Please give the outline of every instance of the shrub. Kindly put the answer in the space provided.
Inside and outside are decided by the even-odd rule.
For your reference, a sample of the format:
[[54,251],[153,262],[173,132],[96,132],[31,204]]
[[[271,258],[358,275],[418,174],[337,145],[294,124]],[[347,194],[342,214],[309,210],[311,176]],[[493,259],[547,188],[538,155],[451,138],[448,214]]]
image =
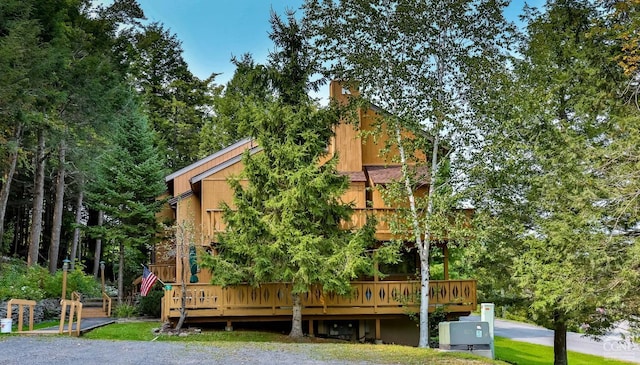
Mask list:
[[45,298],[45,292],[43,284],[49,273],[43,268],[38,266],[27,268],[25,264],[16,260],[13,260],[7,263],[3,263],[0,269],[0,300],[5,300],[13,298],[36,300],[40,300]]
[[138,312],[137,307],[131,304],[126,303],[122,303],[122,304],[117,305],[114,310],[114,316],[118,318],[127,318],[134,317],[138,315]]
[[148,295],[140,298],[140,302],[138,305],[138,312],[142,315],[158,318],[161,316],[161,301],[165,291],[159,290],[153,290],[148,293]]
[[[15,298],[34,300],[38,301],[45,298],[61,298],[63,270],[58,270],[54,275],[50,275],[47,269],[37,265],[28,268],[24,262],[17,260],[12,260],[8,262],[0,264],[0,300],[4,300]],[[86,275],[82,270],[82,266],[77,265],[74,270],[67,272],[67,298],[70,297],[71,292],[77,291],[88,297],[96,297],[100,295],[100,284],[90,275]]]

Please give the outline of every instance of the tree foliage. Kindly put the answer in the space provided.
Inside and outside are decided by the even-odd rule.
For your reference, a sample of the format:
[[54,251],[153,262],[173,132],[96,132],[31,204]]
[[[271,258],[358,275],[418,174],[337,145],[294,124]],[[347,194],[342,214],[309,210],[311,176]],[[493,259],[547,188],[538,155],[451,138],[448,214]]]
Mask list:
[[[317,51],[316,57],[327,64],[329,75],[357,86],[364,99],[378,106],[387,113],[383,116],[391,142],[399,153],[399,159],[393,162],[402,164],[402,178],[388,194],[397,202],[402,200],[409,209],[398,211],[407,214],[406,224],[398,229],[407,237],[411,237],[420,255],[421,269],[420,347],[428,347],[429,269],[431,241],[453,233],[450,221],[456,201],[452,194],[456,176],[452,175],[444,179],[440,170],[450,161],[448,154],[455,145],[463,145],[473,136],[468,125],[477,115],[476,108],[484,102],[484,88],[492,77],[493,64],[504,62],[503,54],[508,26],[501,15],[505,2],[487,1],[361,1],[357,0],[329,1],[316,0],[305,2],[305,16],[312,25],[311,31]],[[430,189],[423,200],[417,197],[417,190],[427,180]],[[416,178],[421,166],[428,166],[428,178]],[[445,183],[436,186],[437,180]]]
[[243,120],[251,117],[246,115],[247,108],[243,108],[244,100],[254,100],[258,102],[266,102],[270,94],[270,84],[268,74],[264,65],[257,64],[249,53],[239,58],[233,58],[232,62],[236,67],[233,77],[225,86],[223,90],[218,90],[213,97],[212,103],[215,115],[206,121],[200,133],[200,154],[204,156],[219,150],[239,140],[248,136],[247,131],[242,129]]
[[269,282],[291,282],[294,309],[291,336],[301,336],[301,294],[308,292],[313,285],[319,284],[325,292],[347,294],[350,290],[349,280],[373,268],[371,256],[366,253],[373,243],[373,227],[369,226],[354,232],[339,229],[340,221],[351,219],[351,208],[339,199],[348,186],[347,178],[336,173],[336,157],[321,165],[320,160],[325,154],[333,126],[340,119],[334,108],[318,109],[307,94],[309,89],[308,78],[315,69],[306,52],[308,46],[293,14],[288,12],[286,24],[278,15],[272,14],[273,39],[278,48],[265,68],[269,82],[270,95],[244,98],[245,118],[239,120],[239,127],[257,141],[262,150],[254,155],[248,152],[243,156],[244,169],[241,177],[230,181],[235,192],[233,204],[224,206],[227,231],[219,236],[218,255],[210,257],[206,266],[212,269],[216,284],[231,285],[246,281],[253,285]]
[[135,252],[148,253],[159,229],[156,217],[164,202],[160,197],[166,189],[163,180],[165,173],[162,157],[153,144],[153,133],[150,129],[145,118],[137,109],[137,105],[131,100],[122,110],[112,133],[114,145],[103,153],[99,159],[94,178],[89,187],[89,198],[92,208],[105,212],[105,223],[102,229],[107,240],[118,244],[119,262],[119,273],[118,277],[119,299],[122,300],[123,290],[123,272],[125,264],[125,247]]
[[[624,190],[629,186],[626,175],[629,165],[615,160],[613,150],[629,142],[618,132],[625,129],[626,121],[637,119],[621,102],[618,92],[623,82],[623,71],[615,62],[616,46],[605,33],[594,31],[600,15],[594,4],[569,0],[548,2],[543,13],[529,8],[527,34],[521,53],[523,58],[514,63],[512,78],[500,85],[505,91],[493,119],[487,119],[483,133],[484,141],[474,158],[477,163],[473,176],[482,197],[474,202],[485,221],[478,248],[483,254],[476,256],[478,266],[493,273],[497,261],[508,280],[494,282],[520,299],[510,303],[524,306],[535,321],[555,330],[554,353],[556,364],[566,364],[566,331],[582,327],[590,335],[601,335],[621,319],[630,317],[624,314],[630,290],[622,281],[637,282],[637,270],[630,264],[637,250],[637,239],[628,234],[629,228],[637,225],[637,216],[618,220]],[[515,288],[504,288],[512,283]]]
[[181,43],[175,34],[171,34],[161,23],[151,23],[138,28],[132,28],[123,36],[125,52],[124,62],[128,63],[134,84],[142,96],[142,101],[152,127],[157,132],[155,143],[166,155],[167,168],[176,170],[198,160],[198,139],[203,126],[210,116],[211,98],[215,92],[215,88],[212,84],[215,74],[205,80],[201,80],[190,72],[182,54]]

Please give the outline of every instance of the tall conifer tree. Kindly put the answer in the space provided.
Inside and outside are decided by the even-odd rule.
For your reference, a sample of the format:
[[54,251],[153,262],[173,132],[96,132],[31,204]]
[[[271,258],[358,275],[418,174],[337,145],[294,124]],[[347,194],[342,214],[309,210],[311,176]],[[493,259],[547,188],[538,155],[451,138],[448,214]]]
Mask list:
[[148,125],[146,118],[138,111],[135,103],[131,100],[124,108],[117,122],[117,127],[113,132],[113,147],[107,150],[99,159],[94,179],[90,184],[88,197],[92,208],[103,211],[105,216],[103,228],[107,241],[116,243],[119,256],[118,275],[118,300],[122,300],[124,285],[125,249],[131,249],[135,252],[145,254],[153,243],[159,230],[156,215],[164,204],[159,198],[166,190],[163,179],[165,175],[164,163],[161,155],[153,144],[153,134]]
[[333,108],[319,109],[308,95],[310,89],[309,78],[317,66],[307,53],[308,47],[294,14],[289,12],[286,22],[273,13],[271,18],[272,30],[271,38],[278,48],[271,56],[267,70],[273,94],[265,103],[257,98],[247,98],[244,107],[251,112],[248,118],[240,121],[240,128],[257,141],[262,151],[253,155],[246,153],[243,159],[245,167],[241,177],[248,181],[246,187],[238,179],[231,181],[235,192],[234,207],[226,206],[227,231],[219,237],[219,255],[210,257],[206,265],[212,269],[215,283],[229,285],[247,281],[253,285],[269,282],[291,282],[293,310],[291,337],[302,337],[301,311],[301,295],[309,291],[312,285],[321,284],[324,290],[344,295],[350,291],[349,281],[363,272],[372,270],[371,258],[366,253],[373,243],[373,229],[369,226],[355,232],[338,229],[340,221],[350,219],[351,208],[339,200],[348,185],[347,179],[336,172],[336,157],[320,166],[320,159],[325,155],[333,125],[339,121],[339,116]]

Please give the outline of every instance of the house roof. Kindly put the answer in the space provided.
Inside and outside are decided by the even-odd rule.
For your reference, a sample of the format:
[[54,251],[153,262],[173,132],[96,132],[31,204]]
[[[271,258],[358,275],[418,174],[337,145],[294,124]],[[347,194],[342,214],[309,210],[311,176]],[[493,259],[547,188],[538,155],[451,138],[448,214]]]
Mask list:
[[[369,178],[373,184],[387,184],[400,179],[402,175],[401,166],[364,166],[366,172]],[[426,166],[421,166],[417,168],[418,181],[421,185],[429,183],[429,179],[428,170]]]
[[176,203],[182,199],[186,198],[192,195],[193,195],[193,191],[189,190],[189,191],[183,193],[178,196],[172,198],[168,200],[168,204],[171,206],[175,206]]
[[346,176],[348,177],[350,182],[366,182],[367,180],[364,171],[350,171],[348,172],[339,172],[340,175]]
[[[193,177],[189,180],[192,185],[198,183],[205,178],[226,168],[242,160],[242,154],[239,154],[201,173]],[[252,155],[262,150],[262,147],[257,146],[250,149],[249,152]]]
[[165,181],[167,182],[176,178],[177,177],[203,165],[239,147],[252,141],[252,138],[245,138],[208,156],[189,165],[165,177]]

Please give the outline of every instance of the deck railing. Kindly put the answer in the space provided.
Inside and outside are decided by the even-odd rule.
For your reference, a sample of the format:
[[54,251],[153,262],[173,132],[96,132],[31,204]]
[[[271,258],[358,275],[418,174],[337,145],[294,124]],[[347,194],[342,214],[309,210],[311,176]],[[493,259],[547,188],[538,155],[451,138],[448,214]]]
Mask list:
[[158,278],[164,282],[176,282],[176,264],[154,264],[149,266],[150,271],[154,273]]
[[[189,317],[228,317],[279,316],[290,315],[292,310],[291,283],[268,283],[255,288],[248,285],[240,285],[226,288],[207,284],[186,284],[186,308],[189,312]],[[418,301],[420,289],[420,281],[361,281],[352,283],[352,295],[342,296],[329,293],[323,294],[319,287],[315,287],[302,297],[303,315],[323,316],[328,315],[359,315],[404,314],[418,311]],[[476,280],[454,280],[438,281],[432,280],[429,285],[430,311],[434,311],[437,307],[441,307],[447,312],[469,312],[476,309]],[[178,316],[182,301],[182,290],[180,285],[175,285],[165,292],[163,307],[163,319]]]
[[106,292],[102,292],[102,310],[105,314],[107,317],[111,317],[112,305],[112,299]]
[[[58,334],[62,334],[64,330],[64,326],[67,309],[69,306],[68,329],[68,334],[71,335],[80,336],[81,323],[82,319],[82,313],[83,305],[80,301],[79,296],[75,299],[70,300],[64,299],[60,300],[61,306],[61,312],[59,328]],[[74,327],[74,317],[75,319],[75,330]],[[73,292],[77,294],[77,292]]]

